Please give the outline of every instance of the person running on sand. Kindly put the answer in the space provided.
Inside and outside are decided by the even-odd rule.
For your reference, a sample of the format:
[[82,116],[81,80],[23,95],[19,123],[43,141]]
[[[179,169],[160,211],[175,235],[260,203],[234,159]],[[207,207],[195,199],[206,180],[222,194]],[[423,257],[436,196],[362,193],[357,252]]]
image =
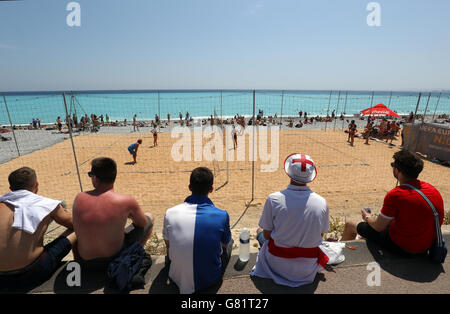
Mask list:
[[135,163],[137,163],[136,159],[137,157],[137,152],[140,144],[142,144],[142,139],[138,139],[136,143],[131,144],[128,148],[128,150],[133,157],[134,164]]
[[155,124],[153,128],[151,131],[151,132],[153,135],[154,146],[155,148],[158,144],[158,130]]

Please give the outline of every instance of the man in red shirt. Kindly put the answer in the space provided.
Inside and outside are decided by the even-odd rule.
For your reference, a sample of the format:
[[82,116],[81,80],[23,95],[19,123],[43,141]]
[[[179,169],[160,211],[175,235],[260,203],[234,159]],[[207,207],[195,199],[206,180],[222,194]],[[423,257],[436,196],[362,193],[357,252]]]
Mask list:
[[385,197],[382,209],[376,219],[367,211],[361,210],[364,222],[357,224],[350,222],[346,223],[341,241],[354,240],[357,234],[380,245],[391,252],[403,255],[412,255],[426,253],[430,248],[435,240],[436,234],[433,211],[424,198],[412,189],[402,184],[409,184],[422,191],[433,204],[438,212],[440,225],[442,225],[444,216],[444,205],[442,197],[438,190],[426,182],[418,180],[418,176],[423,169],[423,161],[416,155],[404,149],[393,154],[394,161],[391,165],[393,169],[393,174],[400,184],[389,192]]

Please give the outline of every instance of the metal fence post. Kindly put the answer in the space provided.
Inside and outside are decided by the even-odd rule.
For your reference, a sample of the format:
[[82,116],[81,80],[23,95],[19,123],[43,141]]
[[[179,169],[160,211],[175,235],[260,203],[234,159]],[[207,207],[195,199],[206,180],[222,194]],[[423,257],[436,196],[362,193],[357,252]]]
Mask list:
[[431,96],[431,92],[430,91],[428,98],[426,106],[424,113],[422,117],[422,123],[423,125],[424,121],[427,110]]
[[68,123],[69,133],[71,141],[75,163],[77,171],[78,178],[81,192],[83,192],[83,190],[81,180],[78,163],[77,159],[76,154],[75,148],[72,135],[72,123],[70,123],[70,118],[68,113],[66,99],[64,91],[62,94],[63,97],[66,114],[66,118]]
[[432,120],[433,123],[435,117],[436,111],[438,107],[438,103],[439,104],[442,93],[443,92],[440,92],[436,105],[433,115]]
[[[332,90],[330,91],[329,102],[327,112],[327,118],[329,115],[330,104],[331,102]],[[325,131],[327,130],[327,126],[328,122],[326,119],[325,130]]]
[[255,200],[254,199],[255,178],[255,134],[255,128],[256,130],[255,123],[255,90],[253,90],[253,113],[252,120],[253,134],[253,138],[252,142],[253,146],[252,161],[252,197],[251,201]]
[[20,153],[17,141],[14,130],[12,123],[12,122],[9,111],[7,104],[5,95],[3,93],[3,97],[5,105],[5,106],[7,113],[10,124],[11,130],[12,131],[15,143],[18,155],[19,157],[20,155]]

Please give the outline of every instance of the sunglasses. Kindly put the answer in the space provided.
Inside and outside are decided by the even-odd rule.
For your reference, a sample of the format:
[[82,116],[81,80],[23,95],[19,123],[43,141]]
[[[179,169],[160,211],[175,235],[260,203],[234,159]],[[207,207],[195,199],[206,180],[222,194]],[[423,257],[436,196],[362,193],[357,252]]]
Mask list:
[[95,175],[92,171],[90,171],[87,173],[89,177],[91,177]]

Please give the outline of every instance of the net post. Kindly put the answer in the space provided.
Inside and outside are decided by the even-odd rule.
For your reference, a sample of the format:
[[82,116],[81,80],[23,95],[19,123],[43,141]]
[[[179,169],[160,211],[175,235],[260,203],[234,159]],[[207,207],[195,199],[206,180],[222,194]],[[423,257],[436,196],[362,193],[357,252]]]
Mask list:
[[339,91],[338,96],[338,100],[336,109],[336,113],[334,119],[335,119],[334,124],[334,130],[333,128],[334,132],[336,130],[337,116],[339,106],[340,100],[341,91]]
[[83,192],[83,190],[81,180],[78,163],[76,155],[75,147],[74,145],[72,133],[72,127],[71,123],[69,119],[70,118],[68,113],[66,99],[64,91],[62,94],[65,108],[67,122],[69,130],[69,136],[70,136],[73,153],[74,158],[77,171],[78,179],[80,187],[81,192]]
[[438,100],[437,100],[435,109],[433,114],[432,121],[433,123],[435,116],[436,112],[439,104],[442,93],[441,91],[438,97]]
[[20,153],[17,141],[14,130],[12,123],[12,122],[9,111],[7,104],[5,95],[3,93],[3,96],[4,102],[8,117],[10,123],[11,131],[12,131],[15,143],[18,155],[19,156],[21,156]]
[[415,117],[417,114],[418,109],[420,102],[422,94],[423,93],[419,92],[418,99],[414,115],[414,119],[415,121]]
[[422,117],[422,123],[423,125],[424,121],[427,110],[431,96],[431,91],[428,96],[428,98],[426,106],[424,113]]
[[[329,111],[331,102],[332,90],[330,92],[328,107],[327,110],[327,118],[329,115]],[[328,122],[326,119],[325,127],[325,131],[327,130],[327,126]]]
[[281,105],[280,120],[281,124],[280,122],[279,128],[281,131],[282,125],[283,112],[284,98],[284,90],[282,90],[281,97]]
[[[343,113],[346,114],[345,110],[346,111],[347,100],[348,92],[349,91],[346,91],[345,102],[344,106],[344,110]],[[345,116],[342,123],[342,129],[343,131],[344,127]]]
[[252,161],[252,197],[251,201],[255,200],[254,199],[255,179],[255,128],[255,97],[256,93],[254,89],[253,92],[253,112],[252,121],[253,133],[253,137],[252,141],[253,149],[252,156],[253,154]]

